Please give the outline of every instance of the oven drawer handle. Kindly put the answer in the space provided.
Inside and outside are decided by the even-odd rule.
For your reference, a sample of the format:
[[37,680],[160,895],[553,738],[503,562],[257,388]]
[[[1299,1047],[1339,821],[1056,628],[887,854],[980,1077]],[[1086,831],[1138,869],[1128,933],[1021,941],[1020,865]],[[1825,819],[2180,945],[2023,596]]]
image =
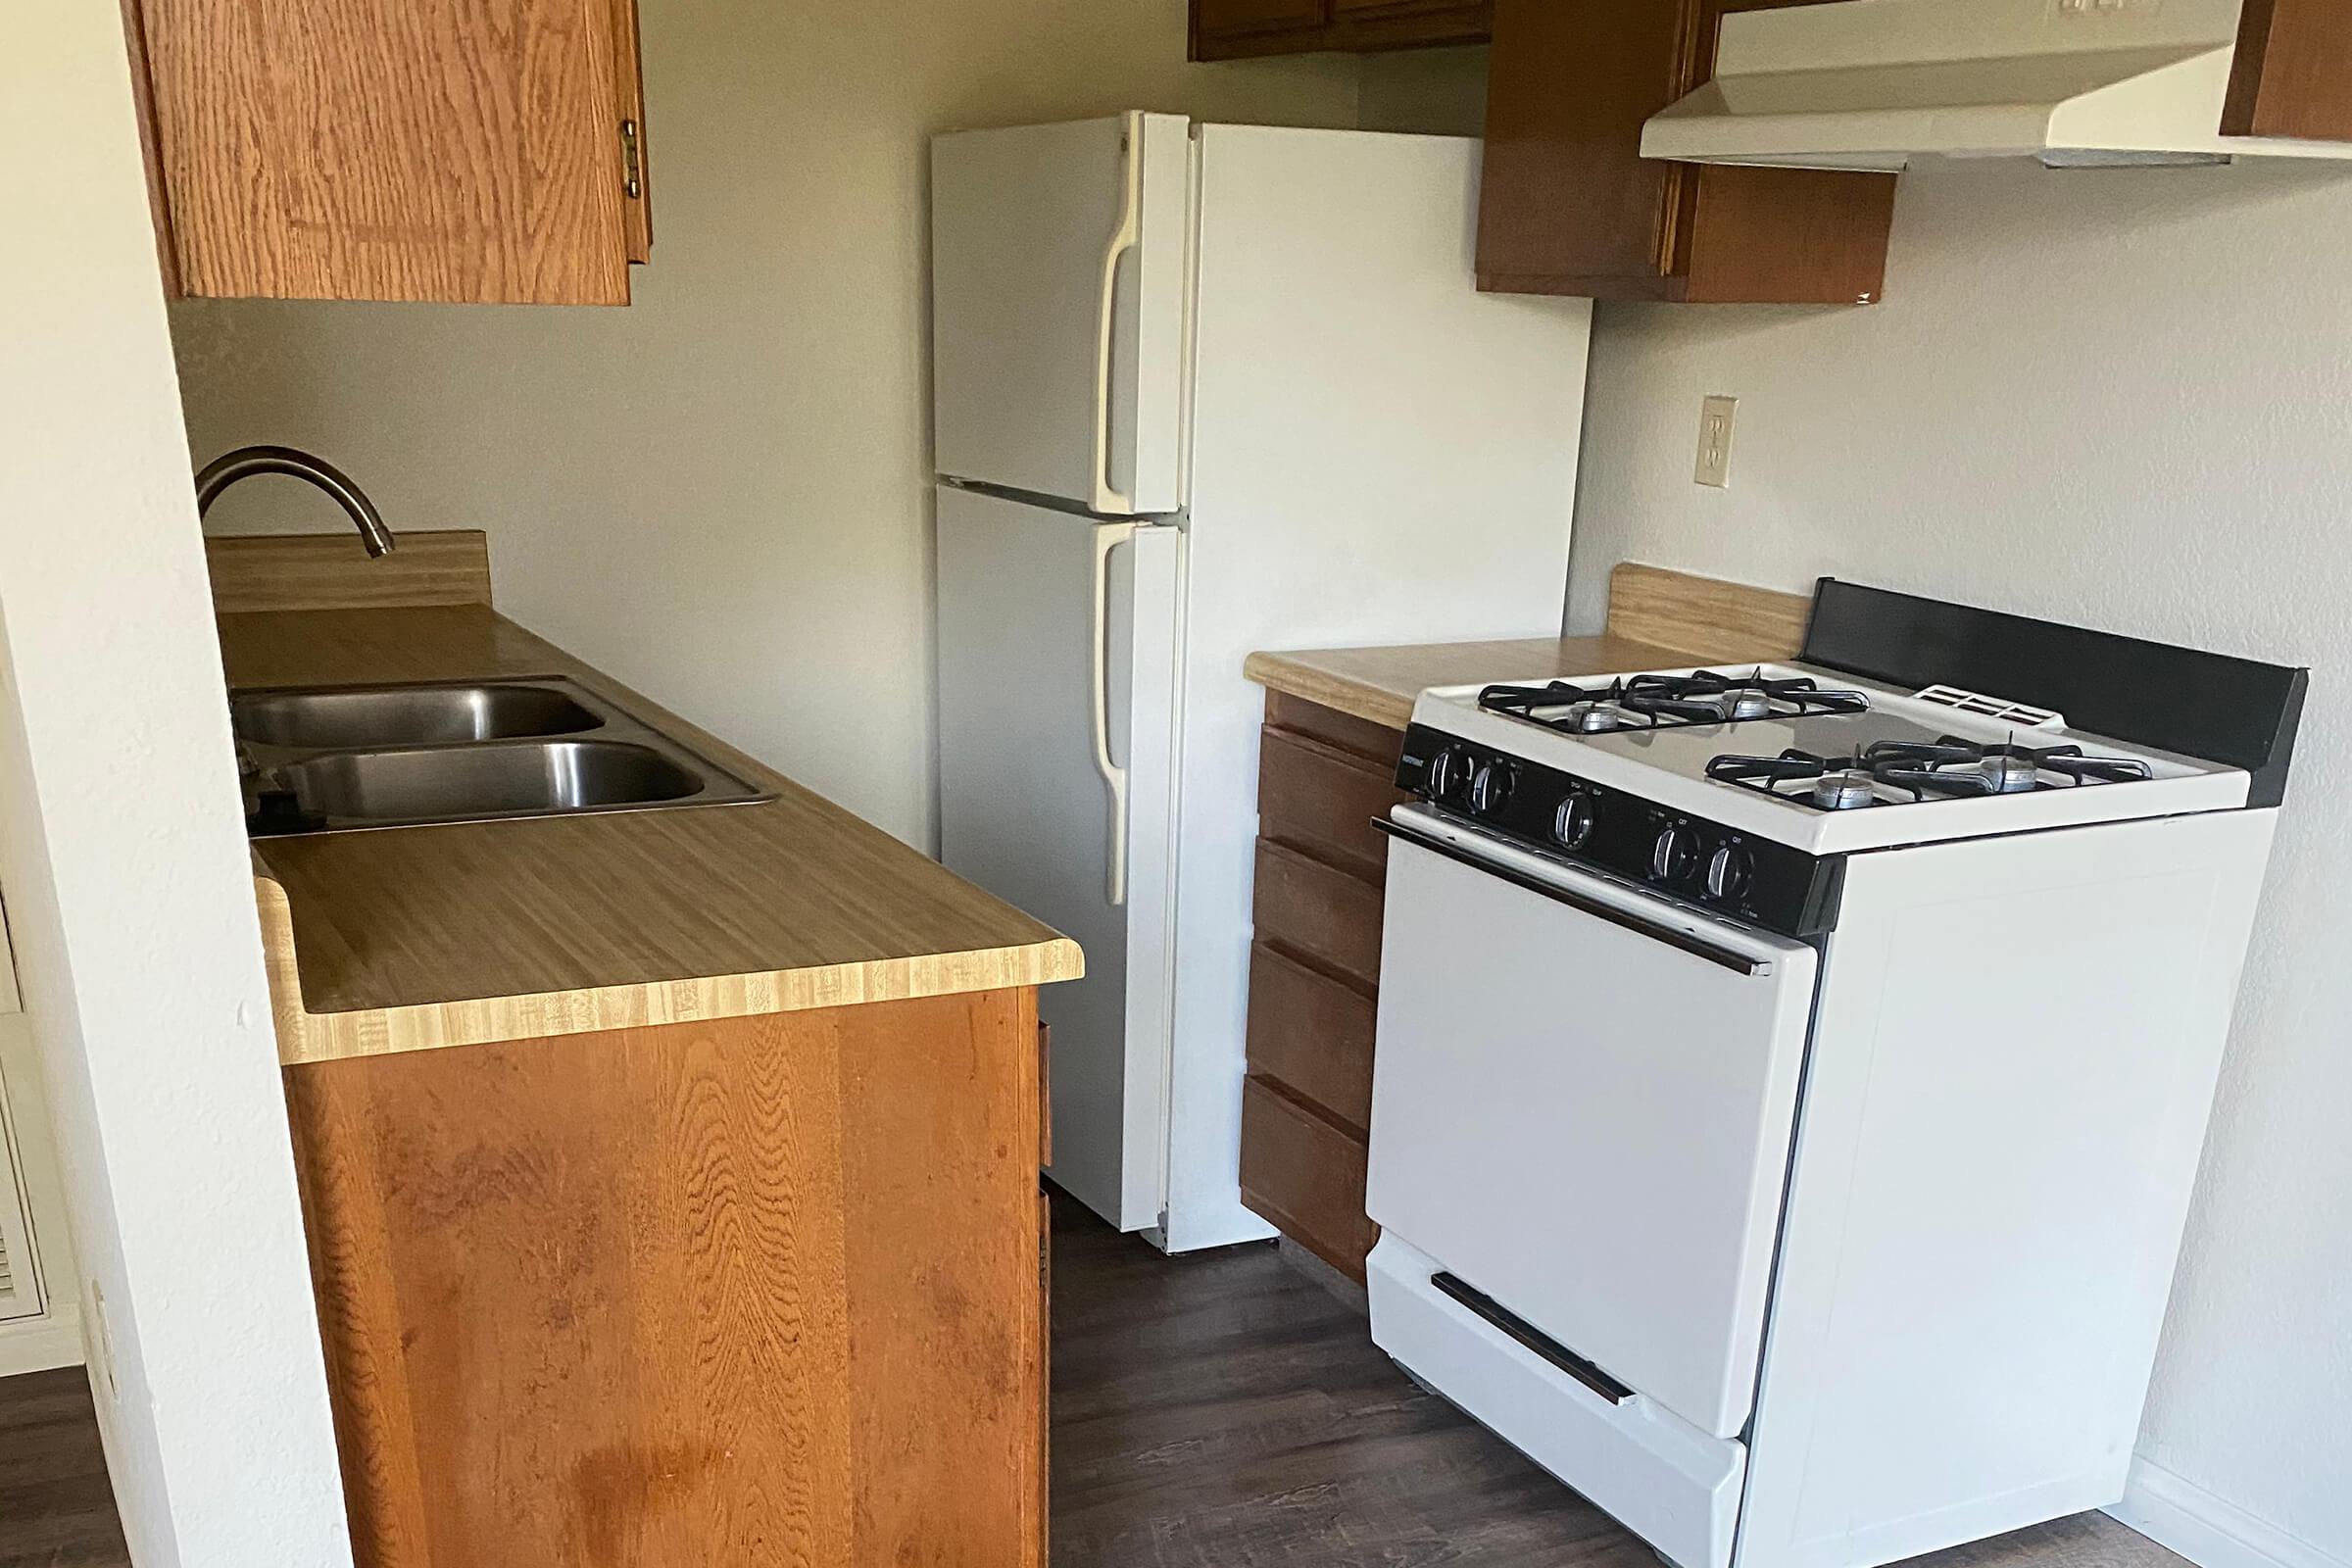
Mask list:
[[1760,959],[1707,942],[1685,931],[1649,922],[1599,901],[1589,899],[1518,870],[1476,857],[1443,840],[1409,829],[1382,816],[1371,823],[1381,833],[1624,929],[1666,944],[1724,968],[1750,977],[1769,975],[1774,967],[1770,960]]
[[1581,1384],[1613,1406],[1635,1397],[1635,1391],[1602,1371],[1597,1365],[1572,1351],[1449,1272],[1439,1272],[1430,1277],[1431,1286],[1493,1326],[1512,1341]]

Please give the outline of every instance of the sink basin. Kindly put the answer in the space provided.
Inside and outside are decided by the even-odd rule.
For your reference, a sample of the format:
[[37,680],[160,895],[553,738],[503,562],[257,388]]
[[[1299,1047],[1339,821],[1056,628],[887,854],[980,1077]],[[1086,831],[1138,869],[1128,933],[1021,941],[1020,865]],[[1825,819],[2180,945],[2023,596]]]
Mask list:
[[328,820],[361,824],[412,823],[577,812],[684,801],[706,791],[704,776],[651,747],[612,741],[565,740],[341,753],[314,757],[282,766],[276,774],[303,811]]
[[599,729],[606,720],[562,690],[519,682],[466,685],[428,685],[237,694],[231,701],[232,726],[239,739],[262,745],[310,750],[338,750],[577,734]]

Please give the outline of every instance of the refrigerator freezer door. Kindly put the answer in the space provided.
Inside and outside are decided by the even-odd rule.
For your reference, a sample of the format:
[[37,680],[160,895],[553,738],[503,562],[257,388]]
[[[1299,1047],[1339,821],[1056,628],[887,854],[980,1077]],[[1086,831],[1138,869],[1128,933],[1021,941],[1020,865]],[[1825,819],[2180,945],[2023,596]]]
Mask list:
[[1110,515],[1165,514],[1182,507],[1182,396],[1189,256],[1191,146],[1188,122],[1180,117],[1133,114],[1096,121],[942,135],[933,142],[933,282],[936,466],[942,476],[1054,498]]
[[[1164,1175],[1170,1027],[1174,737],[1183,536],[1174,526],[1132,527],[945,486],[940,489],[938,553],[942,854],[948,867],[1076,939],[1086,955],[1086,977],[1041,993],[1041,1015],[1053,1026],[1052,1109],[1055,1183],[1125,1231],[1159,1224]],[[1123,820],[1111,814],[1117,795],[1098,767],[1098,739],[1125,780]],[[1125,840],[1124,902],[1111,902],[1115,855]]]

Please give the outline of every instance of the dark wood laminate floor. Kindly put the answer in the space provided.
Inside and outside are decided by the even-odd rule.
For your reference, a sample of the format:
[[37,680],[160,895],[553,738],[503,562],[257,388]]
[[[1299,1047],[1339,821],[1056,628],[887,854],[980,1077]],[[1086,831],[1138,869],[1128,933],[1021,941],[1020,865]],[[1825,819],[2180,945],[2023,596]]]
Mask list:
[[[1361,1317],[1263,1246],[1172,1260],[1057,1199],[1054,1213],[1052,1489],[1054,1568],[1658,1568],[1648,1548],[1440,1399],[1422,1393],[1369,1343]],[[73,1370],[0,1381],[0,1568],[128,1568],[82,1373]],[[2182,1568],[2182,1559],[2094,1513],[1918,1560],[1920,1568]]]
[[122,1534],[105,1466],[87,1379],[77,1367],[0,1380],[0,1568],[128,1568],[130,1561]]
[[[1442,1400],[1422,1393],[1370,1343],[1363,1318],[1263,1245],[1171,1260],[1057,1197],[1054,1209],[1052,1504],[1054,1568],[1659,1568],[1648,1547]],[[2100,1514],[2089,1514],[1918,1560],[1914,1568],[2187,1568],[2182,1559]]]

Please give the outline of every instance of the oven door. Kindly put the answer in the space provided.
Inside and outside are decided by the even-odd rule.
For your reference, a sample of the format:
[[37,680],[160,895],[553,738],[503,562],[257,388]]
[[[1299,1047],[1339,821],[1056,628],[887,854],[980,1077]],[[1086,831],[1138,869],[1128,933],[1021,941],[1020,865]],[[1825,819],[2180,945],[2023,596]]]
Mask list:
[[1380,994],[1368,1192],[1370,1217],[1448,1275],[1435,1287],[1461,1309],[1590,1369],[1718,1438],[1739,1435],[1748,1418],[1817,967],[1816,952],[1493,840],[1414,805],[1394,814]]

